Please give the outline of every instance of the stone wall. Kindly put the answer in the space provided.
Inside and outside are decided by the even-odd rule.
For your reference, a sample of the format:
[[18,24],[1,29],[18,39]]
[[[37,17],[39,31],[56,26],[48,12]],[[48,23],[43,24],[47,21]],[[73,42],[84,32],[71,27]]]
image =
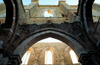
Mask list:
[[[32,16],[35,12],[37,10],[38,4],[37,2],[33,2],[24,8],[26,9],[24,10],[28,10],[29,12],[28,16],[29,15],[31,18]],[[27,14],[27,11],[26,12]]]
[[6,7],[4,3],[0,3],[0,21],[1,23],[5,23],[6,11]]
[[[39,64],[37,65],[45,65],[45,51],[49,49],[52,49],[53,53],[52,51],[53,55],[53,65],[67,65],[65,64],[70,65],[74,65],[72,62],[69,52],[71,49],[69,46],[64,43],[60,42],[56,43],[58,42],[54,43],[35,43],[31,48],[31,52],[30,50],[31,53],[30,58],[28,64],[30,65],[34,64],[33,65]],[[77,65],[81,65],[79,62]]]
[[7,9],[6,8],[6,7],[4,3],[0,3],[0,11]]
[[[65,1],[61,1],[60,0],[59,5],[53,6],[55,5],[38,5],[38,3],[34,1],[35,2],[33,2],[29,5],[25,7],[25,9],[27,16],[27,18],[28,22],[27,20],[26,24],[30,24],[37,23],[35,24],[39,23],[37,24],[46,23],[47,23],[48,19],[53,22],[52,23],[54,22],[55,24],[55,22],[58,23],[61,22],[59,23],[66,22],[73,22],[73,18],[75,17],[75,14],[69,10],[76,10],[77,7],[76,6],[74,7],[75,6],[71,7],[73,6],[69,7],[71,6],[67,5]],[[48,11],[49,10],[53,12],[53,19],[52,17],[48,18],[44,17],[46,18],[43,18],[44,16],[45,11]],[[58,18],[60,17],[67,17],[65,18]]]
[[100,15],[100,4],[98,4],[94,3],[92,7],[92,11],[93,19],[94,22],[98,22]]
[[64,12],[65,15],[69,14],[68,13],[68,9],[71,7],[65,3],[67,2],[60,2],[60,7]]
[[67,16],[69,22],[73,22],[73,20],[76,15],[75,16],[74,12],[71,11],[76,10],[77,10],[77,7],[73,7],[72,5],[72,7],[67,4],[65,3],[67,2],[60,2],[60,7],[63,11],[65,16]]
[[0,3],[0,17],[5,17],[6,13],[6,7],[4,3]]
[[50,17],[33,17],[35,18],[30,18],[30,20],[25,23],[30,24],[39,24],[37,25],[48,23],[46,24],[53,23],[60,24],[65,22],[66,20],[67,22],[66,17],[52,17],[54,18]]
[[100,4],[98,4],[94,3],[92,7],[94,9],[98,11],[100,11]]
[[44,17],[44,15],[45,11],[49,10],[53,11],[54,17],[62,17],[61,12],[64,12],[58,7],[54,7],[52,6],[50,7],[41,6],[39,7],[38,8],[34,13],[32,16],[33,17]]

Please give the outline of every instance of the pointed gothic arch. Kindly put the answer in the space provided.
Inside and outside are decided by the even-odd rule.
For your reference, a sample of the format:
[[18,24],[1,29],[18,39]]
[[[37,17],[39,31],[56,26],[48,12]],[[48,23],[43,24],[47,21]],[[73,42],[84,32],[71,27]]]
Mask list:
[[[4,0],[6,4],[7,8],[6,7],[7,11],[6,22],[4,26],[3,27],[11,28],[10,29],[10,33],[6,35],[9,35],[9,38],[11,34],[15,32],[12,31],[16,30],[14,28],[18,26],[15,25],[17,25],[19,18],[18,17],[20,16],[21,18],[22,15],[25,16],[24,12],[25,13],[22,3],[21,5],[21,0]],[[78,12],[79,12],[78,15],[80,15],[81,19],[81,21],[82,25],[81,26],[83,25],[83,27],[85,30],[85,32],[90,32],[88,33],[92,32],[89,30],[94,27],[92,20],[92,18],[91,13],[92,15],[91,11],[92,3],[94,0],[79,0],[80,2],[78,3],[80,3],[78,7],[79,7]],[[74,38],[66,34],[66,35],[62,37],[63,36],[59,35],[57,31],[48,30],[48,31],[41,32],[41,34],[45,35],[46,34],[47,35],[51,34],[51,35],[55,34],[60,37],[63,38],[63,37],[68,40],[69,40],[71,41],[69,42],[73,42],[73,44],[71,43],[74,50],[76,50],[77,55],[78,53],[79,52],[80,53],[80,51],[78,51],[77,53],[77,49],[82,48],[83,52],[85,51],[84,48],[83,44],[82,46],[81,43]],[[24,50],[22,49],[27,49],[28,48],[27,45],[25,45],[23,44],[21,49]],[[21,57],[22,56],[24,52],[25,51],[21,52],[20,50],[21,53],[19,53]],[[24,17],[22,20],[20,17],[21,20],[25,21],[26,18]],[[20,43],[26,42],[24,41],[29,39],[27,38],[28,39],[26,39],[22,42]],[[38,36],[39,34],[35,37],[40,37],[42,37],[40,36],[42,35]],[[34,39],[34,42],[38,41],[36,40],[38,39]],[[90,34],[86,34],[89,35],[92,37],[94,37]],[[22,9],[21,11],[19,7],[22,7]],[[29,38],[33,38],[31,40],[34,38],[31,36]],[[96,45],[96,42],[94,42],[95,44],[93,45]],[[77,45],[81,46],[79,47],[75,45]],[[82,63],[84,64],[83,60]],[[19,13],[22,12],[22,14]],[[62,33],[60,32],[59,32],[60,34]],[[56,36],[51,36],[54,37]],[[44,32],[45,34],[43,34]],[[44,38],[46,38],[45,36]],[[39,38],[41,39],[43,38]],[[60,40],[62,40],[61,38]],[[69,39],[73,39],[71,40]],[[7,41],[9,41],[8,39]],[[22,53],[22,55],[20,54]],[[80,54],[78,55],[80,56]],[[8,25],[10,26],[7,26]],[[12,28],[13,27],[13,30]],[[55,32],[57,33],[54,33]],[[97,39],[96,40],[97,42]],[[99,41],[98,42],[99,44]]]
[[54,53],[53,55],[54,52],[52,48],[48,47],[45,51],[45,63],[43,64],[53,64],[53,60],[54,62],[53,57]]
[[[28,48],[38,41],[45,38],[50,37],[52,37],[60,40],[64,42],[68,45],[75,51],[79,58],[82,53],[86,53],[86,51],[83,46],[82,46],[78,40],[75,40],[75,38],[69,34],[68,33],[64,33],[64,32],[52,29],[44,29],[46,30],[41,30],[33,34],[32,34],[24,40],[22,41],[20,45],[16,48],[14,52],[15,54],[19,54],[21,58],[22,56]],[[18,50],[21,49],[20,51]]]

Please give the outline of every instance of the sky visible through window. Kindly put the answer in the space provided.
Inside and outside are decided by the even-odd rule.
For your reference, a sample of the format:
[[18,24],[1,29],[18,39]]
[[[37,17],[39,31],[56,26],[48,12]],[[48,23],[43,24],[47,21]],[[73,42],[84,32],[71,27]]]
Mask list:
[[51,37],[44,39],[37,42],[63,42],[59,40]]
[[[58,5],[58,0],[39,0],[39,5]],[[66,0],[66,3],[70,5],[77,5],[78,4],[78,0]],[[24,5],[27,5],[31,3],[31,0],[22,0]],[[95,3],[99,3],[100,5],[100,0],[95,0]],[[4,1],[2,0],[0,0],[0,3]]]

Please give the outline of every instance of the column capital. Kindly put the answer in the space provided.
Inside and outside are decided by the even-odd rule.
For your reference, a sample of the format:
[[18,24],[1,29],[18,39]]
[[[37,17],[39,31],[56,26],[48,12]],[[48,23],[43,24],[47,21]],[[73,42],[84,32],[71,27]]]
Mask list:
[[100,58],[97,53],[97,51],[89,51],[89,52],[85,54],[81,54],[79,60],[80,63],[82,63],[82,65],[90,65],[88,64],[95,65],[100,65],[100,59],[99,61]]

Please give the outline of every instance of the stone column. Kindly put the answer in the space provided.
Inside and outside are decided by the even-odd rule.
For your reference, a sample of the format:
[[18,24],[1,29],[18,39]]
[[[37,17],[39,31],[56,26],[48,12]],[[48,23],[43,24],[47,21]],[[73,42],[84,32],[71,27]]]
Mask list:
[[100,65],[100,56],[97,54],[100,53],[100,50],[99,52],[95,51],[90,51],[86,54],[82,54],[79,59],[79,62],[83,64],[81,65]]
[[5,49],[0,49],[0,65],[17,65],[21,64],[21,59],[19,55],[14,55],[14,54],[4,50]]
[[36,56],[34,62],[34,64],[32,65],[38,65],[38,56]]
[[10,64],[13,65],[20,65],[21,63],[21,59],[19,55],[12,55],[14,56],[10,56],[10,58],[8,62],[8,65]]
[[9,57],[3,57],[0,61],[0,65],[7,65],[8,61],[9,61]]
[[61,65],[65,65],[64,60],[64,58],[61,62]]
[[38,60],[35,60],[33,65],[38,65]]
[[61,65],[65,65],[65,61],[63,56],[62,56],[60,61]]

